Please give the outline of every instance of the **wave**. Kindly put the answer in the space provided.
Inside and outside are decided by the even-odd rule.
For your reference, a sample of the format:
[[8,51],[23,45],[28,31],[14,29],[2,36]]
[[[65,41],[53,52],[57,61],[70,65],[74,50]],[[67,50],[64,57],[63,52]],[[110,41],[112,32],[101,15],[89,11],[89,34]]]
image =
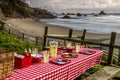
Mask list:
[[87,29],[88,32],[92,33],[107,34],[113,32],[115,32],[120,33],[120,16],[116,15],[118,16],[114,15],[111,15],[107,16],[93,17],[92,16],[88,17],[81,18],[77,19],[62,19],[58,18],[54,19],[40,19],[40,21],[45,22],[48,24],[57,25],[66,27],[76,30],[80,30]]

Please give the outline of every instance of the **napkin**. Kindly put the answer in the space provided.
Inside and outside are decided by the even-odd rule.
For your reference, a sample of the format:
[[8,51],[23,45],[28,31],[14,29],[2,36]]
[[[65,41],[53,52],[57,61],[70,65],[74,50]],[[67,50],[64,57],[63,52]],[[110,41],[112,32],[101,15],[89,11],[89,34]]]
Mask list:
[[37,58],[43,57],[43,55],[39,54],[31,54],[32,57]]
[[25,56],[18,54],[16,55],[15,56],[22,59],[26,57]]

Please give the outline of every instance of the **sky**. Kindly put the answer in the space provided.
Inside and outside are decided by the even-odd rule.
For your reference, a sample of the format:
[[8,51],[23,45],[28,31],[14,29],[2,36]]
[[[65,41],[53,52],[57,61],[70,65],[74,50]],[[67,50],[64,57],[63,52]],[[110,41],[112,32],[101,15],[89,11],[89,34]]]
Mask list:
[[116,13],[120,13],[120,0],[26,0],[30,6],[35,7],[36,7],[48,10],[48,11],[61,13],[63,12],[67,13],[68,12],[72,12],[76,13],[79,12],[83,13],[81,12],[86,13],[97,12],[101,12],[99,11],[103,10],[107,12]]

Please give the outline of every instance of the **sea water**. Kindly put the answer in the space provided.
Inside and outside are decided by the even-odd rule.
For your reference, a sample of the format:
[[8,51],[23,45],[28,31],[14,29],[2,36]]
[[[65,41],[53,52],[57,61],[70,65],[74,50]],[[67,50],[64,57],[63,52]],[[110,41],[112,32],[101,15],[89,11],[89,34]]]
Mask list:
[[76,30],[82,30],[87,29],[87,32],[101,34],[108,34],[112,32],[115,32],[120,33],[120,15],[106,15],[104,16],[93,16],[81,17],[77,17],[77,16],[72,19],[63,19],[59,18],[51,19],[43,19],[39,20],[42,22],[46,22],[45,23],[53,25],[57,25],[70,28]]

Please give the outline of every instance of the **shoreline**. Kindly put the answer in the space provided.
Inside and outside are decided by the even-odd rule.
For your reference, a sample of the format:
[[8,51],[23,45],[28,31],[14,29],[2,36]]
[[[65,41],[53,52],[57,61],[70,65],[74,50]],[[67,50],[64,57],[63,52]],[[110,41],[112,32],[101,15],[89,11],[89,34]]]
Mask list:
[[[41,22],[38,20],[28,18],[26,19],[10,19],[4,22],[7,24],[11,24],[11,27],[17,29],[17,30],[25,32],[26,34],[38,36],[43,37],[44,33],[45,26],[48,26],[48,34],[54,34],[58,35],[56,34],[61,35],[68,35],[69,33],[69,29],[71,29],[63,26],[60,26],[47,24],[43,22]],[[95,41],[95,40],[103,43],[109,43],[110,38],[110,34],[102,34],[88,33],[87,31],[86,36],[85,40],[86,38],[86,40]],[[73,35],[80,36],[82,35],[82,29],[81,31],[79,30],[73,30]],[[118,43],[119,38],[118,41],[117,39],[116,39]]]

